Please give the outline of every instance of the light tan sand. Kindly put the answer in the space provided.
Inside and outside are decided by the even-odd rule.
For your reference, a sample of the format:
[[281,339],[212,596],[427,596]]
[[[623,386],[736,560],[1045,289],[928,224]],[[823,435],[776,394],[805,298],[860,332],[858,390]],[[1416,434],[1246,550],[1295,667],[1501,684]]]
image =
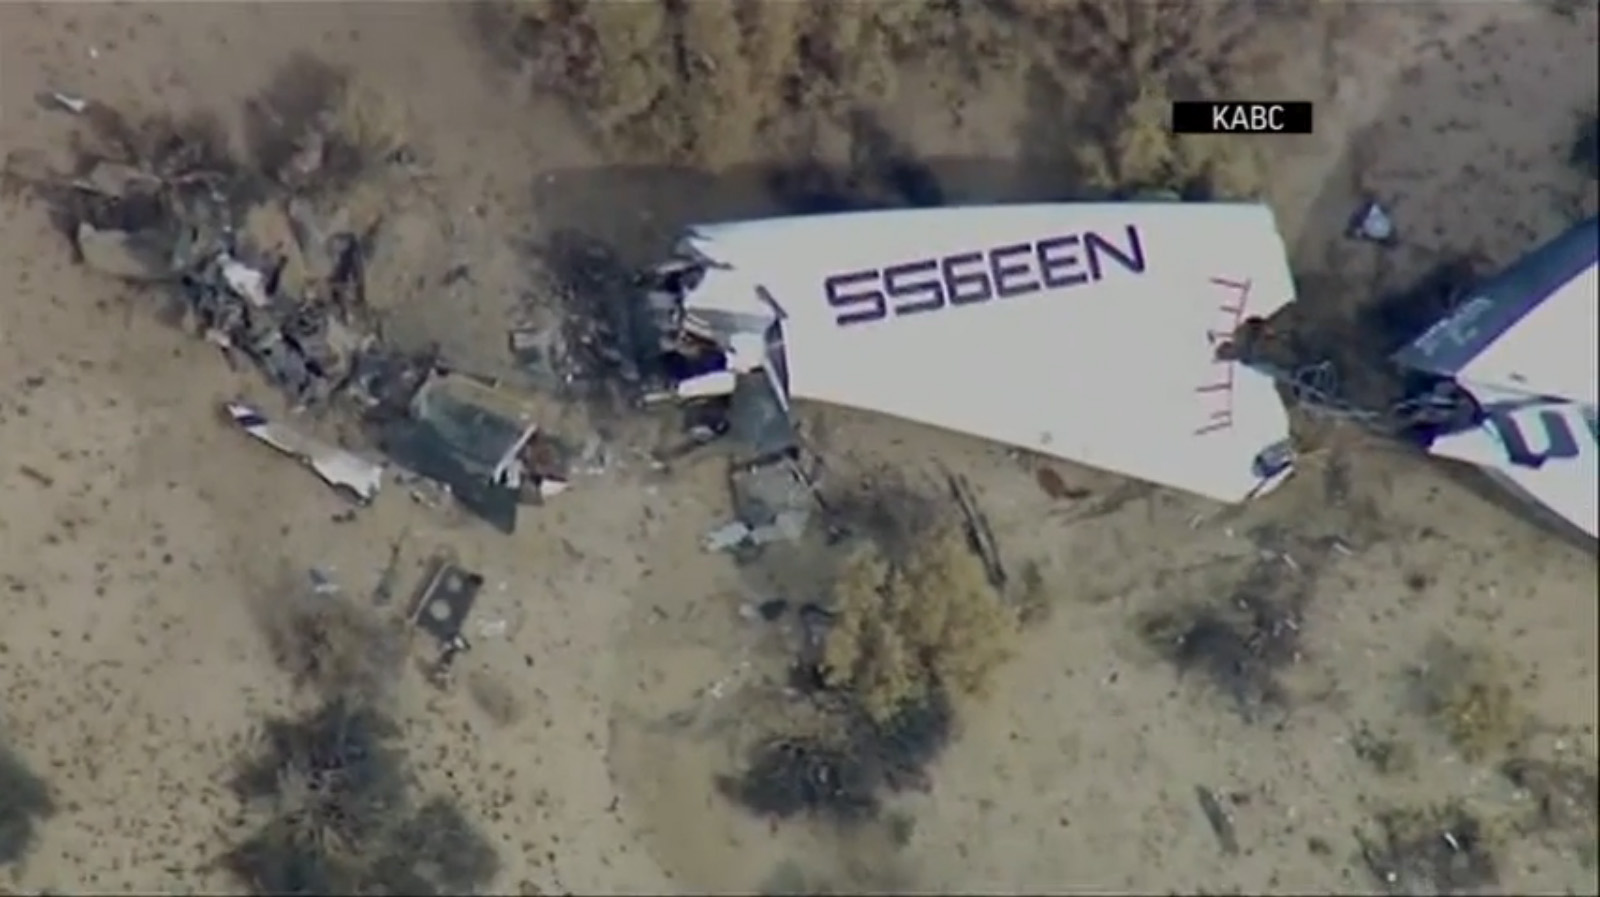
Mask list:
[[[1596,750],[1597,581],[1593,555],[1547,536],[1425,464],[1362,444],[1347,451],[1354,486],[1345,508],[1328,508],[1318,461],[1280,492],[1240,513],[1191,522],[1216,509],[1184,497],[1146,493],[1113,513],[1077,523],[1039,492],[1028,469],[994,447],[895,423],[828,414],[829,452],[846,463],[925,472],[935,460],[970,473],[1012,558],[1039,558],[1058,601],[933,771],[933,791],[903,801],[916,826],[898,851],[873,832],[851,839],[748,819],[712,792],[711,777],[730,768],[726,725],[761,636],[733,613],[746,588],[726,559],[701,555],[694,539],[726,509],[709,466],[656,483],[629,469],[586,480],[508,539],[416,506],[394,488],[352,523],[332,522],[341,504],[309,475],[216,421],[219,399],[267,393],[254,374],[231,374],[210,349],[160,325],[132,294],[75,266],[39,208],[8,204],[0,222],[0,321],[5,510],[0,516],[0,678],[5,736],[55,790],[60,809],[8,886],[21,891],[180,892],[232,886],[210,865],[237,810],[219,780],[251,721],[287,698],[240,600],[288,568],[329,568],[352,593],[367,589],[402,531],[412,552],[450,545],[490,583],[471,626],[505,620],[506,634],[479,638],[464,673],[494,678],[517,693],[520,718],[497,726],[464,694],[403,685],[415,752],[430,787],[457,790],[502,848],[501,890],[592,893],[754,888],[787,862],[793,875],[884,889],[997,892],[1126,889],[1373,889],[1350,833],[1381,800],[1512,799],[1490,768],[1461,759],[1402,702],[1404,672],[1438,634],[1500,650],[1516,663],[1518,701],[1560,732],[1543,740],[1592,765]],[[403,108],[434,175],[430,195],[409,203],[404,251],[383,275],[410,323],[466,357],[498,361],[508,309],[528,276],[510,237],[564,221],[530,200],[541,171],[581,171],[591,154],[563,114],[522,94],[486,60],[460,8],[428,4],[0,5],[0,147],[59,151],[72,122],[33,105],[38,90],[72,90],[123,107],[232,110],[298,51],[348,67]],[[1360,287],[1416,269],[1426,253],[1379,254],[1336,239],[1360,189],[1388,198],[1412,241],[1509,258],[1593,195],[1563,168],[1570,110],[1596,96],[1594,17],[1567,23],[1534,6],[1483,3],[1368,11],[1340,18],[1339,34],[1304,33],[1261,78],[1263,93],[1319,99],[1320,135],[1284,147],[1273,197],[1302,267]],[[1221,698],[1148,655],[1128,626],[1136,612],[1205,587],[1255,557],[1245,532],[1267,523],[1337,532],[1355,548],[1316,584],[1301,664],[1288,679],[1305,701],[1278,727],[1243,723]],[[1012,156],[1021,100],[979,96],[960,132],[921,112],[914,87],[884,116],[925,153]],[[1501,859],[1508,892],[1596,891],[1596,872],[1567,853],[1524,840]],[[1381,780],[1356,757],[1349,740],[1361,724],[1400,731],[1422,758],[1415,774]],[[1193,799],[1196,784],[1232,795],[1242,856],[1223,857]],[[1064,478],[1103,496],[1118,489],[1114,477],[1060,466]],[[470,290],[432,287],[454,262],[473,266]]]

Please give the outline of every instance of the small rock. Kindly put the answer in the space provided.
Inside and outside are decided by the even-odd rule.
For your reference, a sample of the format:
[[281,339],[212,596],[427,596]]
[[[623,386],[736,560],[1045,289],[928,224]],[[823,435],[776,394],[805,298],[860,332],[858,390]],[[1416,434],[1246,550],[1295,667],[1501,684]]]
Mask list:
[[160,186],[160,179],[137,167],[122,163],[103,161],[98,163],[82,178],[74,183],[77,187],[107,196],[122,197],[134,192],[152,192]]
[[84,265],[97,272],[123,280],[139,282],[156,282],[168,279],[173,273],[166,260],[167,256],[161,236],[152,231],[140,231],[100,230],[86,223],[80,223],[76,235],[76,244]]

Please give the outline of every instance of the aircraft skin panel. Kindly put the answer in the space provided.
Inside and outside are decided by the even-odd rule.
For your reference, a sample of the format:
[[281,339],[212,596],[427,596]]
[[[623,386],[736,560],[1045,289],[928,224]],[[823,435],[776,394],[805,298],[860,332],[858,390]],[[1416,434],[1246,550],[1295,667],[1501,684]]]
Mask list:
[[1491,383],[1536,395],[1556,396],[1590,404],[1600,403],[1600,323],[1600,269],[1592,265],[1545,299],[1537,308],[1472,361],[1461,371],[1460,380]]
[[1600,402],[1600,275],[1600,219],[1590,218],[1548,242],[1479,287],[1463,304],[1394,357],[1401,365],[1467,382],[1487,384],[1529,395],[1551,395],[1589,404]]
[[1525,496],[1540,503],[1592,537],[1600,537],[1600,412],[1592,405],[1553,401],[1530,401],[1503,394],[1500,400],[1485,405],[1487,419],[1477,428],[1436,438],[1429,448],[1430,454],[1471,463],[1484,468]]
[[1262,484],[1251,464],[1259,452],[1288,437],[1287,415],[1273,382],[1256,372],[1215,359],[1216,348],[1247,316],[1267,317],[1293,299],[1293,286],[1281,237],[1269,208],[1246,204],[1121,203],[1036,205],[907,210],[804,217],[697,228],[697,248],[759,281],[781,307],[791,397],[879,412],[989,439],[1229,502],[1243,500]]

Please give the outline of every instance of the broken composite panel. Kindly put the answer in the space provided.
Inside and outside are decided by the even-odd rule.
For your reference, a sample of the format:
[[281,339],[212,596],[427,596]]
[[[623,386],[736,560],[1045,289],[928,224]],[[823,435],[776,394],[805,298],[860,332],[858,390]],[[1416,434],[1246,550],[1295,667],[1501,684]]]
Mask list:
[[[692,421],[687,449],[732,435],[754,460],[738,479],[741,524],[709,535],[708,546],[733,547],[793,537],[815,495],[800,466],[790,404],[805,400],[900,417],[1234,504],[1270,490],[1291,473],[1293,458],[1280,372],[1252,362],[1245,331],[1292,305],[1295,284],[1271,209],[1248,203],[1125,202],[1029,204],[891,210],[764,219],[692,227],[628,310],[658,342],[647,350],[674,359],[656,397],[710,410]],[[517,509],[565,488],[559,452],[540,435],[531,406],[502,386],[384,346],[365,301],[365,268],[374,241],[314,199],[285,188],[252,195],[226,173],[193,167],[203,153],[150,159],[121,150],[30,182],[69,219],[81,261],[106,275],[166,290],[184,320],[232,359],[248,358],[296,409],[353,408],[376,450],[397,466],[439,483],[465,508],[507,533],[515,527]],[[1432,456],[1468,462],[1593,537],[1597,529],[1596,221],[1590,218],[1483,284],[1394,359],[1419,382],[1417,400],[1430,400],[1446,385],[1465,413],[1409,435]],[[237,426],[364,502],[383,482],[383,464],[311,435],[309,422],[271,419],[255,404],[235,401],[225,409]],[[1351,220],[1350,235],[1388,246],[1399,240],[1389,213],[1371,201]],[[611,355],[634,355],[613,326]],[[88,105],[53,97],[51,107],[84,113]]]
[[1459,426],[1428,436],[1425,442],[1428,454],[1476,465],[1513,494],[1548,511],[1593,539],[1600,528],[1600,415],[1597,411],[1600,365],[1600,219],[1592,218],[1577,224],[1466,293],[1459,304],[1395,356],[1396,364],[1425,377],[1444,381],[1468,398],[1473,408]]
[[684,401],[729,393],[756,377],[773,403],[785,411],[796,399],[856,408],[953,430],[1230,503],[1270,490],[1289,472],[1288,415],[1272,377],[1218,355],[1245,321],[1270,317],[1293,300],[1293,287],[1284,247],[1270,209],[1256,204],[1149,203],[1051,204],[879,211],[771,219],[692,227],[672,260],[662,267],[653,305],[669,340],[712,345],[719,361],[676,385]]
[[[1283,242],[1269,208],[1254,204],[1135,202],[1096,204],[1036,204],[861,212],[701,225],[685,232],[672,259],[659,268],[650,305],[666,340],[698,359],[708,345],[715,359],[676,383],[675,397],[691,403],[714,395],[763,396],[779,418],[796,399],[848,407],[917,421],[1231,503],[1264,494],[1292,470],[1288,417],[1275,368],[1256,364],[1237,349],[1249,328],[1289,307],[1295,292]],[[1416,384],[1401,406],[1427,404],[1447,385],[1469,405],[1449,422],[1402,434],[1434,457],[1465,461],[1590,536],[1595,536],[1600,425],[1597,421],[1597,225],[1585,220],[1475,289],[1393,360]],[[1351,235],[1389,247],[1399,240],[1392,219],[1371,201],[1351,221]],[[754,533],[732,528],[711,535],[715,544],[745,541]]]

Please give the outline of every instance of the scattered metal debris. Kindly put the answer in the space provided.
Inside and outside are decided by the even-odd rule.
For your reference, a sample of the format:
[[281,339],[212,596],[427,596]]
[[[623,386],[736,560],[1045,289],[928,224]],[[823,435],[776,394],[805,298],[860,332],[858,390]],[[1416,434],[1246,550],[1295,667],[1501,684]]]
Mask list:
[[709,552],[729,551],[739,547],[746,543],[749,538],[751,530],[744,522],[735,520],[718,527],[708,532],[702,540],[703,547]]
[[996,589],[1005,589],[1008,578],[995,538],[987,518],[978,507],[969,482],[964,475],[948,474],[947,481],[951,494],[958,507],[963,519],[963,529],[969,546],[982,562],[990,585]]
[[1364,863],[1377,881],[1388,893],[1399,895],[1441,895],[1476,893],[1499,882],[1497,863],[1486,842],[1482,823],[1460,806],[1449,805],[1421,810],[1394,810],[1380,814],[1376,820],[1380,833],[1376,840],[1359,831],[1355,833]]
[[817,501],[814,488],[793,458],[788,455],[735,465],[730,472],[730,489],[735,516],[734,520],[707,533],[702,543],[708,551],[723,551],[797,540],[803,536]]
[[[328,255],[329,244],[301,245],[287,215],[275,202],[243,202],[251,190],[240,171],[226,171],[226,159],[209,159],[197,136],[174,132],[151,144],[160,148],[142,155],[126,136],[138,130],[110,110],[97,110],[85,118],[116,152],[86,159],[81,176],[60,178],[60,183],[38,185],[72,221],[75,245],[83,264],[103,274],[132,282],[172,284],[185,321],[216,344],[246,355],[297,404],[323,404],[341,388],[353,355],[374,347],[361,322],[365,309],[351,305],[338,266],[320,266],[321,280],[311,277],[305,259]],[[359,242],[350,234],[338,234],[325,239],[347,247]]]
[[[538,431],[530,405],[496,385],[461,373],[437,371],[417,390],[409,405],[409,414],[386,425],[379,439],[386,454],[410,471],[444,484],[462,506],[505,533],[513,532],[527,474],[523,460],[524,452]],[[551,477],[547,486],[542,478],[530,484],[541,498],[561,493],[566,484]]]
[[532,320],[518,323],[512,349],[524,371],[537,382],[557,385],[568,395],[586,400],[599,411],[635,406],[659,374],[652,369],[662,352],[658,329],[639,306],[640,279],[637,270],[623,260],[609,244],[576,230],[555,231],[538,250],[553,280],[553,294],[561,313],[553,319],[544,309],[527,309]]
[[434,636],[445,650],[465,650],[464,627],[484,583],[483,577],[458,565],[450,555],[442,553],[434,556],[417,592],[409,616],[412,624]]
[[742,521],[733,521],[711,531],[705,536],[703,543],[707,551],[725,551],[745,547],[757,547],[777,542],[798,540],[804,533],[807,517],[804,512],[790,510],[778,513],[769,524],[753,527]]
[[312,594],[319,596],[331,596],[340,593],[340,588],[329,572],[315,567],[308,569],[308,577],[310,582]]
[[46,91],[37,95],[36,99],[40,106],[46,109],[64,111],[76,115],[80,115],[87,111],[90,105],[88,101],[74,95],[57,91]]
[[[168,291],[167,309],[173,318],[218,347],[230,364],[247,359],[299,409],[344,409],[364,424],[363,432],[398,464],[444,485],[460,504],[508,533],[514,528],[519,497],[535,504],[566,489],[566,478],[546,469],[525,478],[520,453],[537,430],[530,411],[496,386],[443,369],[436,358],[404,355],[385,348],[366,302],[365,272],[378,221],[355,222],[330,193],[341,162],[335,116],[314,117],[307,131],[252,167],[234,161],[219,136],[199,121],[129,120],[101,104],[58,93],[41,95],[41,102],[84,115],[77,168],[12,178],[50,204],[67,229],[82,264],[107,276]],[[302,460],[325,479],[369,501],[379,488],[381,466],[266,420],[253,406],[229,405],[234,420],[257,438]]]
[[383,466],[346,450],[320,441],[282,424],[273,423],[257,410],[245,404],[230,402],[225,407],[232,421],[253,437],[294,458],[312,470],[328,484],[349,494],[362,503],[371,502],[382,486]]
[[741,618],[750,621],[774,622],[782,618],[789,609],[790,603],[787,599],[778,598],[755,602],[746,602],[739,606],[738,613]]
[[1232,856],[1239,854],[1239,846],[1234,826],[1230,815],[1223,807],[1213,792],[1207,787],[1196,785],[1195,792],[1201,810],[1218,841],[1224,854]]
[[407,534],[403,533],[391,543],[388,560],[380,573],[378,581],[373,590],[372,597],[373,603],[378,606],[387,606],[393,599],[399,576],[400,556]]

